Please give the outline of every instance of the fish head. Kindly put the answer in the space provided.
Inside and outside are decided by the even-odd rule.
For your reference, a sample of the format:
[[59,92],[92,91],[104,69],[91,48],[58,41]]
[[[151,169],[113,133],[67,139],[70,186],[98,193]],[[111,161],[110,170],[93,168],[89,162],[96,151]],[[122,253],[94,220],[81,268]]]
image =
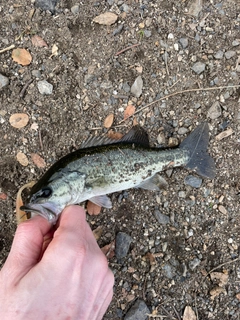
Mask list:
[[55,224],[59,217],[63,209],[69,204],[71,204],[70,194],[68,189],[68,187],[66,191],[65,185],[62,185],[62,188],[58,188],[56,189],[52,186],[48,185],[48,186],[42,188],[33,194],[31,196],[29,203],[21,207],[21,211],[22,210],[26,212],[31,212],[31,217],[37,214],[42,216],[52,223]]

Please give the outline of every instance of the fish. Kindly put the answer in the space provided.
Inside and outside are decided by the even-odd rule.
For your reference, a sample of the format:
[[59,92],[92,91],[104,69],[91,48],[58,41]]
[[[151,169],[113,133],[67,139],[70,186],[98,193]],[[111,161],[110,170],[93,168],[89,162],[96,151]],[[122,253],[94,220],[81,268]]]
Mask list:
[[174,148],[164,148],[150,147],[148,135],[144,129],[139,125],[133,126],[131,130],[119,140],[114,140],[105,137],[89,138],[86,142],[82,144],[81,148],[65,156],[52,165],[48,170],[31,189],[30,193],[29,202],[21,207],[20,209],[28,213],[41,215],[54,224],[55,224],[64,208],[69,205],[76,204],[89,200],[102,207],[108,208],[112,208],[112,203],[107,194],[113,193],[132,188],[141,188],[155,191],[159,190],[158,180],[158,173],[167,169],[177,167],[184,167],[194,171],[204,178],[214,179],[216,172],[216,168],[213,158],[208,154],[207,150],[209,142],[209,127],[207,122],[203,122],[181,142],[179,146]]

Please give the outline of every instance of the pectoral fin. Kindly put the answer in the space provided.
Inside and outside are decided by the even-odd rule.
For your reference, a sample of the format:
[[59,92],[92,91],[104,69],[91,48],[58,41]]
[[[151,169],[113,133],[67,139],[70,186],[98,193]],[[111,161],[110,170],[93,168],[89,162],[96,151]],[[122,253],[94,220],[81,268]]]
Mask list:
[[160,191],[160,189],[162,189],[166,188],[167,184],[166,180],[157,174],[154,175],[154,176],[147,180],[146,180],[136,187],[139,188],[140,188],[153,191]]
[[112,208],[112,204],[110,198],[108,196],[104,195],[99,195],[101,196],[96,196],[89,199],[92,202],[99,206],[107,208]]

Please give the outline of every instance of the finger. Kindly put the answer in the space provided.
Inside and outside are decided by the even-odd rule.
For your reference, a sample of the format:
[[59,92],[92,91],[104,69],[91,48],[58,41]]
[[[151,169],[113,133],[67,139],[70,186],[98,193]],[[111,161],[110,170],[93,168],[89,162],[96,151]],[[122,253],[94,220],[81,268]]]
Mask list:
[[10,278],[14,281],[20,280],[38,261],[42,251],[43,240],[45,235],[50,231],[51,225],[46,219],[38,215],[28,220],[21,223],[18,227],[15,234],[11,250],[3,268],[6,273],[10,274]]
[[[84,247],[86,243],[86,238],[89,238],[89,234],[91,231],[86,221],[86,215],[84,210],[81,206],[72,205],[65,208],[62,213],[59,222],[59,226],[55,232],[53,239],[49,245],[43,256],[43,260],[47,259],[50,264],[53,259],[53,255],[57,258],[60,264],[60,259],[65,259],[65,265],[69,261],[74,261],[70,257],[80,254],[84,255],[85,248]],[[86,237],[86,230],[88,235]],[[81,244],[83,246],[81,249]],[[83,252],[78,252],[79,250]]]

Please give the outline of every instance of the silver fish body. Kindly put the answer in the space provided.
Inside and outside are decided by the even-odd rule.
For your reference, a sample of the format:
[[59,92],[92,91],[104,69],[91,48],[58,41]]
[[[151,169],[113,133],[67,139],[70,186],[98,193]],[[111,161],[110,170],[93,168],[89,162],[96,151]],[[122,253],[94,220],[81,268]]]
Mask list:
[[[63,209],[68,205],[82,202],[89,199],[93,202],[104,207],[111,208],[111,200],[105,195],[107,194],[131,188],[138,187],[153,190],[159,190],[156,182],[157,178],[157,173],[167,168],[183,166],[194,169],[201,175],[209,178],[213,178],[215,174],[215,166],[213,160],[206,152],[209,138],[208,131],[208,125],[204,123],[198,127],[180,144],[179,148],[169,149],[149,148],[148,139],[140,126],[135,127],[122,139],[118,142],[108,141],[107,145],[96,146],[92,145],[76,151],[62,158],[55,164],[49,170],[32,189],[30,202],[21,209],[37,213],[42,215],[52,222],[55,223]],[[103,143],[100,139],[98,143]]]

